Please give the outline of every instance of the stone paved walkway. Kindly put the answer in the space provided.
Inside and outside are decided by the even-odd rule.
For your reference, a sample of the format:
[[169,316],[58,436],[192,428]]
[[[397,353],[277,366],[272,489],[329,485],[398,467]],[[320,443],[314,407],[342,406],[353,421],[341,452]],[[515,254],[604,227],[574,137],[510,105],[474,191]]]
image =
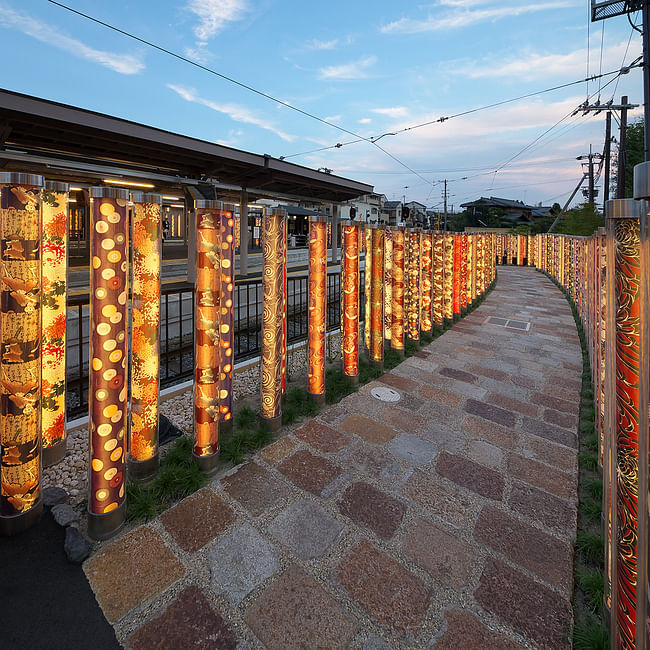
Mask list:
[[[498,285],[481,307],[414,357],[306,423],[147,525],[136,528],[104,547],[86,563],[85,570],[102,609],[124,645],[135,650],[155,648],[331,648],[448,648],[459,649],[570,648],[573,544],[576,526],[577,455],[576,436],[581,369],[580,347],[569,305],[548,279],[531,269],[500,268]],[[378,402],[369,395],[371,387],[387,384],[401,392],[401,401],[394,405]],[[491,316],[531,323],[528,331],[485,322]]]

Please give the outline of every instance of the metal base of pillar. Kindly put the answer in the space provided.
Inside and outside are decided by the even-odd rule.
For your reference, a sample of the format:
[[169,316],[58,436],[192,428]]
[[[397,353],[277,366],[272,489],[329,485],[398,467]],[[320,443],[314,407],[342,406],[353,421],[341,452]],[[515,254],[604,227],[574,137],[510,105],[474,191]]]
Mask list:
[[144,461],[139,461],[129,458],[127,461],[127,473],[129,478],[142,482],[146,482],[154,477],[159,467],[159,457],[157,453],[153,458],[148,459]]
[[219,421],[219,436],[228,436],[232,435],[233,429],[233,416],[227,420]]
[[13,536],[20,533],[34,525],[39,521],[43,511],[43,506],[42,501],[39,497],[31,509],[25,512],[10,516],[0,516],[0,536]]
[[383,359],[379,361],[371,359],[371,365],[376,368],[380,370],[382,373],[384,370],[384,363]]
[[268,418],[261,416],[260,417],[261,422],[265,423],[269,428],[271,432],[276,432],[281,428],[282,424],[282,414],[272,418]]
[[44,468],[52,466],[58,463],[65,457],[67,449],[67,439],[64,440],[55,445],[42,448],[42,462]]
[[218,450],[211,454],[204,456],[198,456],[193,451],[192,455],[200,470],[204,472],[209,475],[215,474],[219,466],[219,454]]
[[316,394],[308,393],[319,407],[321,408],[325,406],[326,404],[326,398],[325,393]]
[[88,534],[91,539],[98,541],[102,541],[110,538],[117,534],[124,524],[126,517],[126,499],[119,507],[105,514],[98,514],[88,511]]
[[399,357],[403,359],[405,357],[405,353],[404,348],[390,348],[399,355]]
[[359,385],[359,374],[358,374],[350,376],[351,375],[343,375],[348,379],[349,379],[351,383],[354,387],[358,387]]

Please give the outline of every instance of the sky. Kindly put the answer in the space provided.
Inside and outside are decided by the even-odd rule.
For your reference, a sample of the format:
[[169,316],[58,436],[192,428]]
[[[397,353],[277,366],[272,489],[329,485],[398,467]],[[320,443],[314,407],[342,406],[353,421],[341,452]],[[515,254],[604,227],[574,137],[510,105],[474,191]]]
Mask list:
[[[641,37],[623,16],[593,23],[589,19],[590,0],[434,0],[420,3],[359,0],[311,2],[283,0],[61,0],[66,5],[201,64],[286,104],[283,105],[72,13],[45,0],[0,0],[0,50],[3,88],[96,111],[259,154],[265,154],[367,183],[391,200],[418,201],[433,209],[441,209],[446,178],[449,207],[487,195],[521,200],[529,204],[564,204],[582,175],[578,156],[604,149],[605,114],[571,115],[584,100],[607,102],[627,94],[631,103],[642,103],[642,71],[636,67],[626,75],[585,82],[585,77],[619,69],[641,55]],[[457,114],[578,81],[582,83],[462,115]],[[629,120],[642,115],[642,107],[630,112]]]

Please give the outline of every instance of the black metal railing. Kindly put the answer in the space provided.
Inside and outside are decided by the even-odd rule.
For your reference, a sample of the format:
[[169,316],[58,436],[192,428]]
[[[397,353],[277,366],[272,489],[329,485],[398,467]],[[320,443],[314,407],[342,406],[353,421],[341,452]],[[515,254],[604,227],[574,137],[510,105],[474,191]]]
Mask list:
[[[175,282],[163,285],[161,292],[160,335],[160,383],[163,388],[193,377],[194,357],[194,286],[187,282]],[[67,406],[68,420],[88,412],[88,360],[89,294],[81,294],[68,298],[67,355]],[[234,294],[234,312],[235,316],[234,343],[235,362],[253,358],[261,353],[262,299],[262,286],[261,279],[237,281]],[[289,276],[287,283],[287,337],[290,344],[306,339],[308,331],[308,276]],[[332,330],[340,327],[340,307],[341,289],[340,272],[334,272],[327,275],[327,329]],[[360,273],[360,320],[364,319],[364,271]]]

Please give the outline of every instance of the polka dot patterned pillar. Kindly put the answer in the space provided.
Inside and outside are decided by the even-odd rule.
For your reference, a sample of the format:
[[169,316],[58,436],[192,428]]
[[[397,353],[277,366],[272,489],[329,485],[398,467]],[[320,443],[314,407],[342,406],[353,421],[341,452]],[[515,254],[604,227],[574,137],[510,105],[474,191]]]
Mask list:
[[88,533],[93,539],[105,539],[113,535],[122,525],[125,519],[125,474],[128,368],[127,364],[128,231],[127,212],[128,190],[104,187],[90,188],[90,237],[91,273],[89,403],[90,454],[89,505]]

